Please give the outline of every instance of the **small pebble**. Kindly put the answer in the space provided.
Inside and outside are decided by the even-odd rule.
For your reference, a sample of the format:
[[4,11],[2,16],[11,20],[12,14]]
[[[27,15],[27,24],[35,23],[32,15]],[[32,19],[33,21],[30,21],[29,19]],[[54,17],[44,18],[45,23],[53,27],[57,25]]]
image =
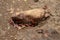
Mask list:
[[0,14],[1,17],[3,15],[1,14]]
[[23,0],[26,2],[28,0]]
[[42,29],[35,30],[39,33],[43,33],[44,32],[43,29]]

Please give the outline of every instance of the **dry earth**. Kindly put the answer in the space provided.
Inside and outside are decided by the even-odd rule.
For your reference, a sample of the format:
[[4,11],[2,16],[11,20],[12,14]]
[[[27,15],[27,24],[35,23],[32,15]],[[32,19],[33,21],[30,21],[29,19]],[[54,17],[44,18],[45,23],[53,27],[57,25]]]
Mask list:
[[[33,0],[0,0],[0,40],[60,40],[60,0],[37,0],[39,1]],[[9,18],[13,15],[11,14],[18,13],[21,11],[29,10],[37,8],[43,8],[44,6],[48,6],[47,7],[46,11],[49,11],[51,15],[49,19],[45,21],[44,21],[37,26],[35,27],[26,27],[20,30],[19,30],[16,28],[15,28],[9,24],[8,19],[9,21]]]

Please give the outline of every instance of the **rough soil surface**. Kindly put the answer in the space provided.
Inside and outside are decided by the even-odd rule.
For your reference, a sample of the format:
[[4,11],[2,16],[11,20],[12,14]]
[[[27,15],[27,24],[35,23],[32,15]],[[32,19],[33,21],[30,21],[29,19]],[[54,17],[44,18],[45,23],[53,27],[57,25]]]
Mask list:
[[[0,0],[0,40],[60,40],[60,0]],[[50,18],[40,23],[39,24],[38,26],[34,27],[26,27],[22,29],[20,29],[20,30],[10,25],[8,21],[9,19],[12,15],[13,14],[17,13],[17,15],[20,11],[31,10],[36,8],[43,8],[47,11],[49,11],[51,15]]]

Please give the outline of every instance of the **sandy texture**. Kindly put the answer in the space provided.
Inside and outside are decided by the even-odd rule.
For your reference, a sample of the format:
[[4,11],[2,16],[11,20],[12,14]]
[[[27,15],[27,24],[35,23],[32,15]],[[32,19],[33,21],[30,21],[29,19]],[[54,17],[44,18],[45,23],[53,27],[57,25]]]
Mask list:
[[[60,40],[60,0],[39,0],[38,2],[34,2],[34,0],[0,0],[0,40]],[[18,12],[19,13],[21,11],[33,9],[38,8],[43,8],[44,6],[48,6],[47,7],[46,11],[49,11],[51,15],[49,19],[45,21],[44,21],[37,26],[35,27],[27,27],[20,30],[19,30],[16,28],[15,28],[9,24],[8,19],[9,21],[9,19],[12,15],[13,14]],[[41,30],[39,29],[43,29],[43,33]]]

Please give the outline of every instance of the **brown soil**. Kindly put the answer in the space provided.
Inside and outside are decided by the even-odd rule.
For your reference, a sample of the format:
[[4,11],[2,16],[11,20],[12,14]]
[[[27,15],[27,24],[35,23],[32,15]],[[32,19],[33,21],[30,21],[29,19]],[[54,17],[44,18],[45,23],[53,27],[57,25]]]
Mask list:
[[[34,0],[36,1],[32,0],[0,0],[0,40],[60,40],[60,0]],[[45,10],[50,12],[51,15],[50,18],[40,23],[39,24],[38,26],[34,27],[27,27],[20,29],[20,30],[16,28],[9,24],[8,20],[11,18],[12,14],[19,13],[20,11],[31,10],[36,8],[41,8],[45,9]]]

